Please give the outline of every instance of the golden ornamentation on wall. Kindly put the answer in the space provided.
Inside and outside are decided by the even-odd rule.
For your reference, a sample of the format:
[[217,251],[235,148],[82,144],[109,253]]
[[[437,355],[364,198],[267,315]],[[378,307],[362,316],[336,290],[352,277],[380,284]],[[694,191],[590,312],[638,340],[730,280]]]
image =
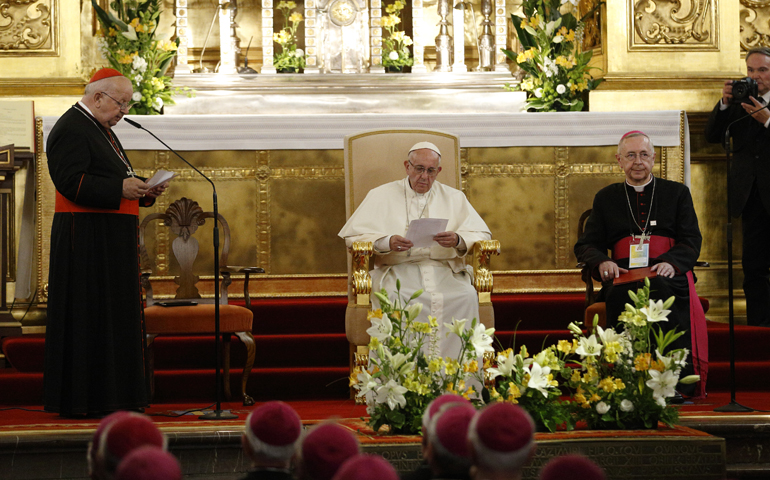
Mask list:
[[57,27],[56,14],[58,0],[0,0],[0,56],[51,56],[58,55]]
[[585,19],[584,24],[583,43],[582,47],[584,51],[596,48],[601,48],[601,9],[597,7],[600,0],[581,0],[579,4],[579,10],[581,18],[594,9],[593,14]]
[[716,23],[716,2],[711,0],[629,0],[634,7],[630,9],[632,34],[628,36],[631,40],[630,49],[636,49],[658,48],[680,50],[718,50],[718,29]]
[[745,51],[755,47],[770,46],[770,0],[740,0],[740,41],[742,50]]

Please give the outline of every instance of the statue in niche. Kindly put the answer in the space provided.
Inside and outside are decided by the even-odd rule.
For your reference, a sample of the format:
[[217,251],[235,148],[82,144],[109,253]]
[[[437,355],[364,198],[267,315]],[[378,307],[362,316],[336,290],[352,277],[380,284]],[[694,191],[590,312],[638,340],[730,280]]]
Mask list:
[[321,34],[321,42],[319,56],[322,60],[322,72],[327,73],[364,73],[368,67],[369,49],[368,13],[366,0],[320,0],[318,4],[318,12]]

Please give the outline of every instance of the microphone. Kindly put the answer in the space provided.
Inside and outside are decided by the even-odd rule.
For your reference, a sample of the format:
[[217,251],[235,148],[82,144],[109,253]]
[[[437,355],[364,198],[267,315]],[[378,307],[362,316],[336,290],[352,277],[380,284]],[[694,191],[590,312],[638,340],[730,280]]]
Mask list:
[[725,134],[724,143],[723,147],[727,150],[729,149],[730,129],[736,123],[753,115],[764,109],[770,108],[770,104],[765,104],[764,106],[746,114],[731,122],[727,126],[725,130]]
[[214,184],[212,180],[168,145],[162,140],[153,133],[145,128],[137,122],[126,117],[123,117],[123,120],[130,125],[138,129],[144,130],[152,136],[185,163],[193,169],[205,179],[209,182],[214,190],[214,194],[215,198],[214,206],[216,207],[216,189]]
[[[213,205],[213,219],[214,223],[213,234],[214,264],[213,272],[214,280],[214,302],[215,310],[214,314],[215,326],[215,347],[216,369],[215,379],[216,401],[216,408],[214,412],[204,415],[199,419],[228,419],[239,418],[235,414],[223,412],[221,409],[221,379],[220,372],[221,366],[220,343],[221,339],[220,326],[220,289],[219,284],[220,268],[219,249],[220,245],[219,230],[219,219],[217,195],[216,188],[212,180],[154,134],[135,121],[124,117],[123,119],[130,125],[134,127],[145,131],[157,140],[170,151],[199,174],[210,183],[213,191],[212,199]],[[229,6],[229,2],[223,5]]]

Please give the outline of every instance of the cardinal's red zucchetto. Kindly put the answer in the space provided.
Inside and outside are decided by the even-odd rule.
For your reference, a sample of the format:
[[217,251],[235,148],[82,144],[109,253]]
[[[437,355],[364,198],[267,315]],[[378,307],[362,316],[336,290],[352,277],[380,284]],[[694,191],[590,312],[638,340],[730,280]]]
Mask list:
[[89,84],[107,78],[119,76],[125,76],[117,70],[110,68],[102,68],[95,73],[90,79]]

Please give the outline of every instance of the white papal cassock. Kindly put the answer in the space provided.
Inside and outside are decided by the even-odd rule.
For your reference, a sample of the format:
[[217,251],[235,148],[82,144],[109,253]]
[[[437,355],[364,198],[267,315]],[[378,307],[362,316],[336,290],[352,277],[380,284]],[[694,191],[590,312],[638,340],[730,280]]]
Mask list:
[[[470,252],[477,241],[491,239],[491,234],[487,226],[461,191],[435,181],[428,193],[420,194],[411,189],[407,178],[377,187],[370,191],[339,233],[349,247],[356,241],[370,241],[375,243],[375,260],[372,272],[373,292],[384,288],[392,299],[396,290],[396,279],[401,280],[401,297],[406,302],[416,290],[423,289],[422,295],[415,300],[425,305],[418,320],[427,322],[427,315],[438,318],[442,357],[459,355],[459,341],[454,337],[447,341],[445,323],[451,323],[452,318],[472,320],[479,317],[478,298],[472,282],[472,267],[464,264],[463,257]],[[447,231],[453,231],[461,237],[464,249],[442,247],[435,242],[429,248],[412,248],[406,252],[389,251],[388,240],[391,235],[405,236],[410,221],[420,218],[448,218]],[[373,308],[380,308],[378,300],[373,296]]]

